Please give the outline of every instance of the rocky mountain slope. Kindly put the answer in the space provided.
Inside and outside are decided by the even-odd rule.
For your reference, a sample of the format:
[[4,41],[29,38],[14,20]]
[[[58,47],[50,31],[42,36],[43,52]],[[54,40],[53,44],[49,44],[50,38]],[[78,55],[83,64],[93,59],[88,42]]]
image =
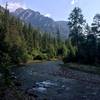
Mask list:
[[62,38],[67,38],[69,33],[68,25],[66,21],[54,21],[52,18],[46,17],[38,12],[34,11],[30,9],[17,8],[15,12],[13,12],[13,15],[19,18],[27,23],[31,23],[32,26],[41,30],[42,31],[52,33],[55,37],[56,35],[56,34],[58,31],[58,29]]

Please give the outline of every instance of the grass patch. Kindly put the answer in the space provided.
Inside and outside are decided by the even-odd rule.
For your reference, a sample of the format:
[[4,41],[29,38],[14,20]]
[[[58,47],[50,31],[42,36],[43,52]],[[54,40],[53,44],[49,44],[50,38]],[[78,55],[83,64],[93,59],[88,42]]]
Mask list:
[[61,65],[66,68],[69,68],[74,70],[78,70],[84,72],[96,74],[99,74],[100,76],[100,67],[89,65],[85,65],[74,63],[68,63]]

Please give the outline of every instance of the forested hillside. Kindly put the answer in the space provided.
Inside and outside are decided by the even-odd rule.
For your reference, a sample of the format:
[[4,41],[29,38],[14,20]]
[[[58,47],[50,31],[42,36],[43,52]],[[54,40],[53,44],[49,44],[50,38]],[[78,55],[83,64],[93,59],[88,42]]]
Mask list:
[[[0,7],[0,100],[58,100],[64,99],[65,100],[69,98],[74,98],[77,100],[76,98],[90,98],[87,100],[91,100],[93,96],[97,97],[99,93],[98,88],[100,88],[100,66],[100,52],[100,14],[96,14],[93,19],[91,26],[86,21],[82,13],[82,11],[79,7],[75,7],[70,14],[68,19],[68,23],[62,21],[54,22],[52,19],[48,18],[41,20],[42,24],[41,25],[34,20],[34,22],[30,23],[24,20],[11,14],[8,9],[6,4],[5,8]],[[44,25],[47,20],[45,30],[50,30],[50,32],[46,31],[42,31],[34,27],[33,23],[39,24],[40,26]],[[69,37],[63,34],[65,32],[65,28],[69,30]],[[24,12],[22,17],[26,17],[25,19],[30,16],[25,16],[26,12],[31,12],[29,9]],[[37,12],[36,21],[40,20],[41,15]],[[52,23],[57,25],[57,27],[47,28]],[[56,30],[56,36],[53,36],[54,32],[51,32]],[[36,61],[41,61],[41,63],[33,63]],[[31,22],[33,17],[31,15]],[[68,25],[69,28],[64,26]],[[64,36],[62,39],[62,33]],[[93,75],[97,73],[99,75]],[[88,92],[93,91],[89,94]],[[8,97],[13,97],[10,99]],[[20,9],[19,13],[22,9]],[[38,15],[40,16],[38,19]],[[93,87],[97,86],[96,88]]]
[[52,35],[48,33],[40,33],[42,32],[38,30],[33,28],[31,25],[32,24],[26,24],[19,19],[15,18],[14,16],[10,15],[9,10],[7,10],[7,5],[5,9],[4,10],[1,6],[0,15],[0,66],[2,70],[3,68],[5,73],[6,71],[4,70],[9,70],[9,66],[18,64],[25,63],[31,61],[37,60],[41,60],[45,59],[48,60],[58,58],[56,57],[60,55],[63,56],[66,54],[66,49],[65,42],[60,39],[60,34],[58,30],[57,35],[57,37],[50,36]]

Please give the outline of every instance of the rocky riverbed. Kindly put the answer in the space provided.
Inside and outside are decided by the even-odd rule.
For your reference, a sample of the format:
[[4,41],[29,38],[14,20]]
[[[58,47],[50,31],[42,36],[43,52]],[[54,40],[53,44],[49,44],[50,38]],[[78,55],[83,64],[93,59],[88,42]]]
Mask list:
[[50,61],[46,62],[30,64],[26,65],[26,66],[14,68],[13,71],[17,77],[22,83],[21,87],[20,85],[19,88],[20,90],[25,92],[26,94],[30,96],[34,96],[36,99],[37,100],[99,100],[100,96],[100,76],[98,75],[86,73],[81,71],[82,72],[75,70],[69,69],[65,69],[60,66],[60,65],[64,63],[61,61]]

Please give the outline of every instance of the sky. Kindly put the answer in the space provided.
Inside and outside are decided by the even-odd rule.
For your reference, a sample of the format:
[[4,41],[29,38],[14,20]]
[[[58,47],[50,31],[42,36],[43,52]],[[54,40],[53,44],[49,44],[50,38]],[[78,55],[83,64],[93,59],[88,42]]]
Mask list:
[[53,18],[56,22],[57,21],[61,20],[62,22],[62,20],[67,21],[70,13],[71,13],[72,9],[76,6],[80,7],[82,10],[82,14],[83,12],[84,17],[89,24],[91,24],[91,23],[93,20],[93,16],[98,13],[100,13],[100,0],[0,0],[0,5],[5,6],[6,2],[8,2],[8,7],[10,11],[14,11],[16,9],[21,7],[26,9],[29,8],[33,10],[38,11],[45,16]]

